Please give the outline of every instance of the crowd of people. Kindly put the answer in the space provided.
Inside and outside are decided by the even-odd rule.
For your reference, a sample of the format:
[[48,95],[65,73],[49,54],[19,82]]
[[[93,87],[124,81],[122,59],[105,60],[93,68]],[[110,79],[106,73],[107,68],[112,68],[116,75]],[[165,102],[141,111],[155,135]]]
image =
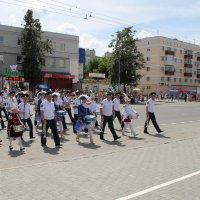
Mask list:
[[[82,132],[89,135],[89,140],[91,144],[94,144],[93,133],[95,129],[99,129],[99,136],[101,140],[105,140],[104,135],[105,128],[107,123],[114,140],[120,140],[121,135],[117,135],[113,122],[116,117],[121,125],[122,132],[122,136],[125,135],[125,131],[129,127],[133,136],[138,136],[133,127],[132,120],[139,117],[139,114],[130,103],[131,99],[124,93],[123,94],[118,92],[114,94],[110,92],[104,94],[99,97],[100,106],[97,105],[96,99],[97,95],[91,91],[89,94],[83,94],[83,91],[78,90],[74,93],[75,97],[68,90],[60,91],[36,91],[33,97],[31,99],[29,91],[16,91],[4,89],[5,90],[0,91],[0,115],[1,129],[6,129],[5,121],[8,121],[7,126],[7,133],[9,141],[9,147],[10,151],[13,150],[13,141],[17,139],[18,141],[20,151],[24,151],[25,149],[23,145],[23,134],[24,130],[29,129],[29,136],[30,140],[35,138],[34,130],[38,132],[39,128],[41,128],[41,144],[43,147],[47,146],[48,130],[50,127],[56,148],[61,148],[62,146],[60,138],[65,137],[65,134],[68,130],[66,120],[66,114],[68,114],[77,143],[80,143],[80,136]],[[146,119],[144,127],[144,133],[149,134],[147,129],[150,121],[151,120],[158,133],[163,132],[157,124],[154,112],[154,105],[156,93],[151,93],[150,98],[146,104]],[[120,105],[121,97],[123,97],[124,104],[122,110]],[[31,104],[34,104],[34,113],[32,118]],[[2,113],[3,112],[6,120],[3,120]],[[100,114],[100,120],[97,118]]]

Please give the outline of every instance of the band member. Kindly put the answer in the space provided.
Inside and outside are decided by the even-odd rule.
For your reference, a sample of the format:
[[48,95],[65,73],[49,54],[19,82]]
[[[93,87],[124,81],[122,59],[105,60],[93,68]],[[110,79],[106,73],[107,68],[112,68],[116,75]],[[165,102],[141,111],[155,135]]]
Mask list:
[[81,103],[79,98],[78,98],[82,93],[82,91],[76,91],[77,98],[73,101],[73,107],[72,105],[74,114],[73,127],[73,132],[76,133],[77,133],[76,129],[75,128],[76,122],[78,119],[78,107]]
[[88,129],[89,134],[90,138],[90,143],[93,144],[94,144],[92,135],[92,131],[91,122],[87,122],[86,120],[86,116],[92,114],[87,103],[86,104],[87,98],[86,96],[80,96],[79,100],[81,100],[82,101],[80,105],[78,107],[78,119],[75,127],[77,132],[77,134],[76,141],[79,142],[80,137],[80,133],[83,128],[86,129],[84,128]]
[[14,107],[18,107],[18,105],[17,101],[15,97],[15,91],[11,91],[9,94],[7,99],[6,100],[6,108],[8,112],[8,116],[11,112],[11,108]]
[[114,109],[115,113],[115,117],[117,117],[122,129],[123,129],[124,125],[124,121],[123,123],[120,111],[120,93],[116,93],[116,96],[113,101]]
[[3,94],[5,92],[1,91],[0,94],[0,117],[1,129],[4,129],[5,127],[5,126],[1,113],[3,109],[4,105]]
[[113,121],[114,115],[113,104],[112,97],[112,93],[107,92],[109,93],[107,93],[107,98],[102,101],[100,110],[101,120],[103,120],[102,132],[101,130],[100,134],[100,138],[101,140],[105,140],[103,135],[104,133],[105,128],[106,124],[107,122],[108,124],[108,126],[113,136],[114,140],[120,139],[121,137],[122,136],[117,136],[117,135],[114,129]]
[[150,99],[147,101],[146,106],[146,119],[144,127],[144,133],[149,134],[148,129],[147,131],[148,127],[150,120],[151,120],[154,126],[158,133],[160,133],[164,131],[162,130],[161,130],[157,123],[156,118],[154,113],[154,109],[155,103],[156,93],[154,92],[153,91],[150,95]]
[[23,94],[22,97],[22,101],[19,105],[20,116],[22,120],[25,123],[23,124],[27,123],[29,128],[29,135],[30,139],[36,138],[33,135],[33,125],[31,119],[30,109],[29,96],[28,94]]
[[23,127],[24,125],[20,118],[19,114],[18,113],[18,107],[16,106],[14,106],[10,108],[10,112],[11,112],[9,117],[7,131],[9,139],[10,145],[9,144],[9,149],[11,150],[13,149],[12,144],[12,140],[13,142],[14,138],[18,138],[18,143],[20,147],[20,151],[23,151],[25,149],[22,144],[22,140],[21,139],[23,131]]
[[132,106],[130,104],[130,99],[126,99],[125,101],[126,103],[123,110],[122,119],[124,123],[125,124],[123,129],[122,130],[122,135],[125,135],[125,131],[128,126],[130,127],[131,131],[131,133],[135,136],[139,135],[137,134],[136,134],[133,128],[132,123],[131,124],[133,117],[134,119],[134,115],[136,115],[135,119],[136,117],[137,119],[139,115],[136,110],[134,110]]
[[[51,99],[52,97],[51,92],[47,92],[45,95],[46,100],[43,101],[40,106],[41,115],[41,119],[44,125],[45,123],[48,128],[49,126],[53,134],[55,145],[56,148],[60,148],[62,145],[60,143],[60,139],[58,135],[58,132],[55,119],[55,110],[54,101],[53,103]],[[46,134],[45,136],[43,132],[41,135],[41,140],[42,146],[46,146]],[[43,130],[45,129],[44,127]]]
[[8,113],[6,109],[6,101],[8,97],[9,92],[8,91],[7,89],[4,89],[3,94],[3,104],[2,111],[3,111],[7,121],[8,121]]
[[63,98],[66,111],[68,114],[71,121],[71,123],[73,123],[73,119],[74,120],[72,116],[71,109],[71,97],[69,92],[67,92],[65,97]]

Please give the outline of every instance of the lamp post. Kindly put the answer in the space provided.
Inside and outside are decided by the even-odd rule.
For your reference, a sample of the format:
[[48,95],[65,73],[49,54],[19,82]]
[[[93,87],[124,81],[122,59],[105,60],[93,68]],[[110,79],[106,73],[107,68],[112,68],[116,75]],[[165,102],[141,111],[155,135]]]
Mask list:
[[118,69],[118,92],[120,92],[120,69],[121,71],[120,66],[120,50],[119,52],[119,56]]

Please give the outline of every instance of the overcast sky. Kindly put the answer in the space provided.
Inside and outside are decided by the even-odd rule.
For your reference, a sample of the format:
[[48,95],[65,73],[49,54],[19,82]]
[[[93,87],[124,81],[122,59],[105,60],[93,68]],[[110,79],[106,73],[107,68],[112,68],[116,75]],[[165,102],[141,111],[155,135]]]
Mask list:
[[200,11],[199,13],[200,4],[200,0],[169,0],[167,1],[157,0],[88,0],[17,0],[0,0],[0,6],[1,10],[0,15],[0,23],[4,25],[9,25],[21,27],[23,22],[23,18],[28,8],[33,9],[34,11],[34,17],[40,19],[43,29],[44,30],[56,32],[72,34],[80,37],[80,47],[95,49],[97,55],[102,56],[107,50],[109,52],[108,45],[116,31],[120,30],[124,27],[133,26],[137,31],[136,35],[140,38],[156,35],[161,35],[176,38],[198,44],[200,44],[200,28],[199,24],[200,20]]

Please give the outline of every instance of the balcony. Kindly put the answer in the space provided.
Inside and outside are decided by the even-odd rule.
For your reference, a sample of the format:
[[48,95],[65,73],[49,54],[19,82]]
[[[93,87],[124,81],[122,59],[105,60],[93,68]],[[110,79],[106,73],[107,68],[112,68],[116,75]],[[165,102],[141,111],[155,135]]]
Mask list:
[[200,57],[197,57],[197,61],[200,61]]
[[192,77],[192,73],[184,72],[184,77]]
[[190,64],[184,63],[184,67],[191,68],[192,68],[192,64]]
[[189,54],[184,55],[184,58],[187,59],[192,59],[193,57],[193,55]]
[[165,55],[170,55],[174,56],[175,54],[175,52],[171,50],[165,50]]
[[200,74],[197,74],[197,78],[200,78]]
[[165,70],[165,75],[174,75],[174,71]]

